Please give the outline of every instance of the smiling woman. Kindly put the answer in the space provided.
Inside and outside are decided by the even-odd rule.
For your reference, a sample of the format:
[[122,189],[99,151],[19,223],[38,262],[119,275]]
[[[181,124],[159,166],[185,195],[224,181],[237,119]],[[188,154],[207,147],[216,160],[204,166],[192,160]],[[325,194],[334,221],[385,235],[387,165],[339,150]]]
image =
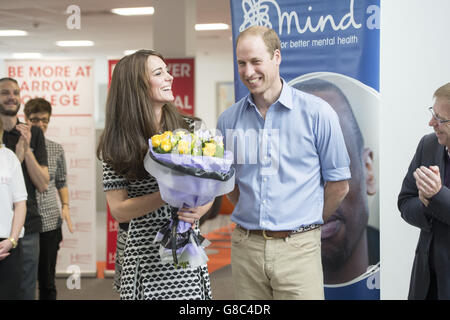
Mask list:
[[147,62],[148,69],[150,72],[149,76],[150,90],[149,95],[153,102],[153,106],[156,112],[157,118],[159,122],[161,115],[161,109],[164,104],[170,102],[174,100],[172,89],[173,76],[168,72],[166,63],[160,58],[156,56],[149,56]]
[[[176,269],[173,265],[162,263],[158,254],[159,244],[154,244],[156,233],[171,219],[171,207],[162,200],[157,181],[144,170],[143,160],[148,151],[148,140],[153,135],[182,128],[192,131],[194,126],[194,118],[182,115],[172,104],[174,97],[172,91],[173,77],[168,73],[166,64],[161,54],[152,50],[140,50],[121,59],[115,66],[107,99],[105,129],[101,137],[97,153],[103,161],[103,182],[107,201],[113,217],[119,222],[118,248],[126,242],[125,251],[118,249],[116,257],[116,273],[115,288],[120,291],[121,299],[211,299],[211,293],[208,270],[205,264],[196,268]],[[189,219],[198,219],[208,211],[209,207],[192,208],[192,213],[184,213],[180,220]]]

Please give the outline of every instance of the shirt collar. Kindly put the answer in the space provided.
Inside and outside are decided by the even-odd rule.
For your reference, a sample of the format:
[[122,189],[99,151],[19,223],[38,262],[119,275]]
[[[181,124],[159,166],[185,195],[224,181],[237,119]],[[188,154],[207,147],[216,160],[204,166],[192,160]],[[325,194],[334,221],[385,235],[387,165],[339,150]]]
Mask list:
[[[274,104],[278,103],[283,106],[289,109],[292,109],[294,105],[293,106],[292,92],[289,87],[285,80],[281,77],[282,83],[282,89],[280,95],[278,99]],[[256,105],[251,94],[249,93],[246,100],[247,102],[246,104],[247,108],[251,106],[257,107],[256,106]]]

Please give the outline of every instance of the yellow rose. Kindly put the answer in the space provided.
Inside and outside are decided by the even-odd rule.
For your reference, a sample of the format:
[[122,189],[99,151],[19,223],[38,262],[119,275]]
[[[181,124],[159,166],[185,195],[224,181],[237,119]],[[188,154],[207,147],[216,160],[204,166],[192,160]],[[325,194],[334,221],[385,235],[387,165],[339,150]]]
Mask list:
[[201,150],[203,150],[203,155],[206,156],[214,156],[214,155],[216,151],[216,147],[215,143],[205,143],[205,147]]
[[162,135],[163,139],[164,139],[172,137],[172,135],[173,135],[171,131],[165,131]]
[[161,143],[162,138],[161,135],[155,135],[151,137],[152,145],[155,148],[159,147]]
[[190,154],[190,142],[188,141],[182,140],[178,142],[178,150],[179,154]]
[[166,139],[161,142],[161,147],[163,151],[167,152],[171,151],[172,147],[172,145],[170,141]]

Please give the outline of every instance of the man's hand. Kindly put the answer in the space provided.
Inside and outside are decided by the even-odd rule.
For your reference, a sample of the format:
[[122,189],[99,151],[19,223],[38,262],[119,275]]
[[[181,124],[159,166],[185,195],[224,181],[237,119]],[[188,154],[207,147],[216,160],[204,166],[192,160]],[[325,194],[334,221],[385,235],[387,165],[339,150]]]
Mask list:
[[66,221],[68,229],[69,229],[70,233],[72,233],[74,232],[72,222],[71,223],[70,211],[69,207],[67,205],[63,205],[62,210],[62,218]]
[[416,185],[419,191],[419,199],[420,197],[420,192],[424,198],[428,199],[432,197],[440,191],[442,187],[441,179],[439,171],[439,167],[435,166],[430,166],[428,169],[424,166],[420,166],[422,167],[417,168],[413,174],[413,175],[416,180]]
[[4,259],[11,254],[8,252],[11,250],[12,246],[12,244],[10,240],[6,239],[0,242],[0,261]]
[[16,155],[21,163],[22,162],[23,162],[26,154],[30,148],[31,134],[31,130],[29,126],[25,124],[21,123],[17,125],[16,124],[16,129],[20,132],[21,136],[20,136],[17,144],[16,145]]
[[422,191],[419,190],[419,198],[421,202],[426,206],[424,207],[428,207],[429,203],[429,200],[423,195]]
[[29,147],[31,140],[31,127],[26,124],[22,123],[16,125],[16,129],[21,133],[21,138],[23,138],[25,143],[25,147],[27,151]]

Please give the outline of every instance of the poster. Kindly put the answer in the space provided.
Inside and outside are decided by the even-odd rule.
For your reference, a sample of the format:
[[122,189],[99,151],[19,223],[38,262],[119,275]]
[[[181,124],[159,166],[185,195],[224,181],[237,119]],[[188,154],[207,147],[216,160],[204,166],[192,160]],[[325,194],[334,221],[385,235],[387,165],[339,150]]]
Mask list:
[[44,98],[50,102],[52,106],[51,120],[47,129],[46,138],[61,144],[65,152],[67,172],[67,183],[69,190],[69,201],[71,218],[74,229],[73,235],[69,231],[64,221],[62,228],[63,239],[58,252],[56,274],[79,273],[86,275],[96,275],[96,238],[95,173],[95,139],[94,116],[94,87],[93,60],[76,60],[44,59],[42,60],[5,60],[6,75],[17,80],[21,91],[21,105],[19,116],[23,122],[23,109],[26,102],[33,98],[39,97]]
[[232,27],[234,48],[235,94],[237,101],[247,95],[248,91],[239,78],[236,61],[236,39],[240,32],[253,25],[267,26],[275,30],[279,36],[281,44],[281,57],[280,74],[289,85],[318,96],[327,101],[337,111],[351,161],[352,178],[349,193],[328,223],[322,225],[322,256],[326,299],[380,299],[379,224],[379,200],[378,196],[379,158],[378,148],[379,134],[379,64],[380,34],[380,0],[230,0],[232,15]]

